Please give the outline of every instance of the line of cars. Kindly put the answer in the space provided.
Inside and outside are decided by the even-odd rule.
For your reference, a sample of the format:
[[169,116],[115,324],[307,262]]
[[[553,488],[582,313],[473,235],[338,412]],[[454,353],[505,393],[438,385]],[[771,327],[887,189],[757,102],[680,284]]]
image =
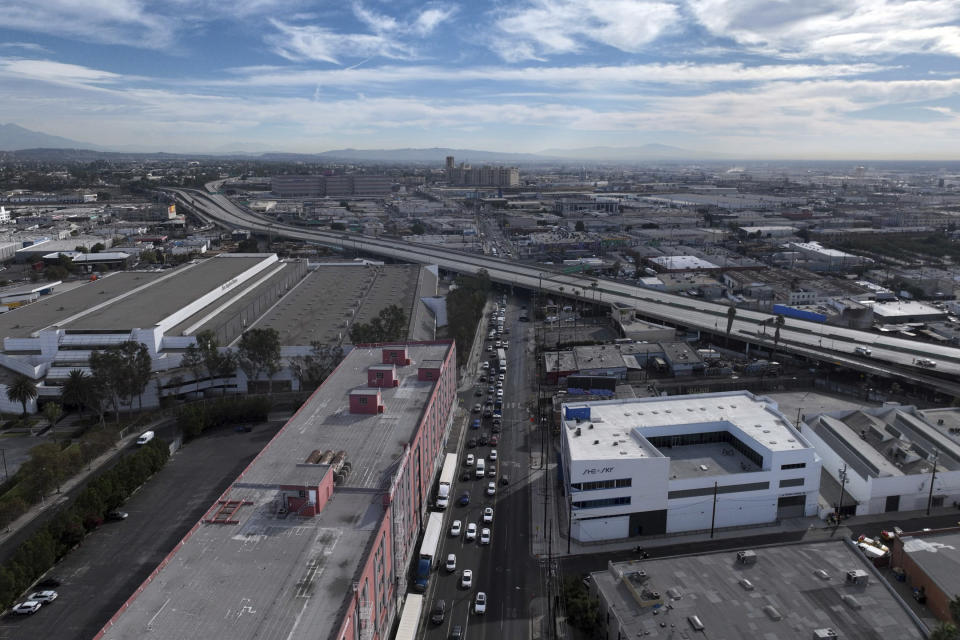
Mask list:
[[57,587],[61,584],[59,580],[51,577],[41,581],[35,586],[41,589],[27,596],[26,600],[15,605],[11,609],[12,613],[18,615],[32,615],[41,609],[43,605],[48,605],[56,600],[59,594],[51,588]]

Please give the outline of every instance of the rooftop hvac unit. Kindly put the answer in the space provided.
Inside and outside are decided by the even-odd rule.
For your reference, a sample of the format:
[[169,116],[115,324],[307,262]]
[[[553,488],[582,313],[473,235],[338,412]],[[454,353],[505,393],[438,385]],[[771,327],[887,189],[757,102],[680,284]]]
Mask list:
[[836,639],[840,637],[834,629],[830,628],[821,628],[813,631],[813,640],[823,640]]
[[581,428],[579,427],[577,427],[575,433],[576,436],[581,436]]
[[741,564],[747,564],[745,565],[754,564],[757,562],[757,556],[755,551],[751,550],[743,550],[738,552],[737,553],[737,562]]
[[846,582],[851,584],[866,585],[869,579],[869,574],[864,570],[858,569],[856,570],[851,570],[846,572]]

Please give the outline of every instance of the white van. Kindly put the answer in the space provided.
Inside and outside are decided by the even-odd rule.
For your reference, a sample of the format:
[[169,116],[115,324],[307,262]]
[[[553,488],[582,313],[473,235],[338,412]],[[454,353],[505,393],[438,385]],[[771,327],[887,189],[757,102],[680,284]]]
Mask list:
[[154,439],[155,435],[154,431],[150,430],[145,432],[139,436],[136,442],[137,445],[144,445],[148,443]]
[[475,473],[475,477],[479,479],[485,477],[485,458],[478,458],[476,461]]
[[869,347],[861,346],[854,347],[857,354],[869,356],[871,355],[872,351]]

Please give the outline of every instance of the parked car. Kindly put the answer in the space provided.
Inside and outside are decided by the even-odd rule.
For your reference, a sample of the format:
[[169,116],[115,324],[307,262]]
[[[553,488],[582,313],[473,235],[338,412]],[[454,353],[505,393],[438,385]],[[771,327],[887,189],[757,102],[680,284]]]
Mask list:
[[119,521],[128,518],[129,513],[119,510],[113,510],[108,512],[106,517],[109,520]]
[[45,590],[33,593],[28,596],[28,601],[34,601],[46,604],[53,602],[58,596],[58,592],[51,590]]
[[478,445],[476,439],[472,438],[467,441],[467,447],[470,448],[474,448]]
[[471,424],[471,428],[475,429],[479,429],[481,425],[481,421],[480,417],[475,419],[474,418]]
[[53,588],[61,586],[61,580],[52,576],[50,576],[38,582],[35,586],[42,589]]
[[473,406],[473,412],[475,413],[479,413],[481,410],[482,409],[481,404],[478,403]]
[[496,449],[492,449],[490,452],[489,456],[488,456],[491,461],[496,461],[498,456],[498,453]]
[[31,615],[40,609],[42,605],[40,602],[28,600],[12,607],[11,611],[16,614],[21,615]]
[[481,435],[478,440],[478,445],[481,446],[486,446],[488,443],[488,439],[486,435]]
[[469,466],[473,466],[475,462],[475,458],[473,454],[467,454],[465,461],[465,465],[469,467]]
[[490,446],[494,446],[494,447],[498,445],[499,437],[496,433],[490,437],[489,442]]

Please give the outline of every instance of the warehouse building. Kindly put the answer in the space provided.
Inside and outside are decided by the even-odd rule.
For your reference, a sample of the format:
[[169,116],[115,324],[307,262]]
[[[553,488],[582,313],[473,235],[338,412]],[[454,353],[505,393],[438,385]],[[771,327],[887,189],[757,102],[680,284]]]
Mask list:
[[781,414],[772,400],[743,391],[565,404],[562,419],[562,480],[568,495],[572,538],[584,542],[768,523],[784,518],[816,515],[820,475],[820,459],[805,438]]
[[96,636],[97,640],[123,640],[148,636],[155,640],[191,638],[250,640],[268,637],[298,639],[388,638],[407,588],[408,570],[427,515],[429,489],[440,469],[456,402],[456,351],[452,342],[391,344],[355,349],[212,506],[171,553]]
[[603,637],[611,639],[646,638],[657,640],[700,637],[715,640],[773,639],[780,640],[834,640],[848,638],[887,638],[901,640],[920,640],[927,637],[925,630],[903,600],[883,584],[883,579],[848,540],[830,540],[821,542],[765,547],[759,549],[695,554],[640,561],[609,563],[607,570],[590,574],[590,593],[600,600],[601,618],[605,627]]
[[837,510],[846,515],[861,515],[926,509],[928,505],[939,506],[960,500],[960,412],[955,407],[920,411],[913,407],[894,405],[881,407],[823,413],[803,418],[803,433],[822,459],[829,481],[821,489],[829,510]]

